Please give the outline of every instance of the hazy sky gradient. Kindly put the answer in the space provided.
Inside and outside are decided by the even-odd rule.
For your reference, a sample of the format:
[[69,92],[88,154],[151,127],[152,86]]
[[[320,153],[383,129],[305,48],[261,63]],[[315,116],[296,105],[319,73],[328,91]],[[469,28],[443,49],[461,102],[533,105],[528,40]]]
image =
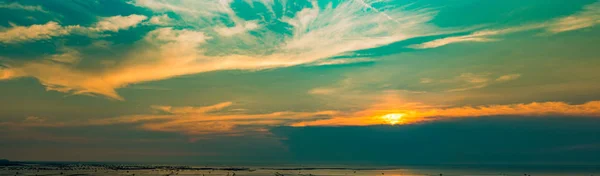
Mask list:
[[597,128],[600,121],[600,28],[600,1],[528,0],[487,1],[483,0],[317,0],[74,0],[70,1],[0,0],[0,158],[27,160],[163,161],[170,162],[250,162],[262,157],[263,162],[412,164],[419,163],[600,163],[600,139]]

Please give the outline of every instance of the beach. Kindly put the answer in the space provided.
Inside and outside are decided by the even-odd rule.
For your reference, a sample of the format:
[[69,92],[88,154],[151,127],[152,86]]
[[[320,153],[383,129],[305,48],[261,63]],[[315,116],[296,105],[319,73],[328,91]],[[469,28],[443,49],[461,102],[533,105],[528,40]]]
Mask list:
[[269,175],[278,176],[343,176],[347,175],[360,176],[375,176],[379,175],[392,176],[501,176],[562,176],[566,175],[573,176],[580,176],[600,175],[598,167],[590,166],[489,166],[421,166],[399,167],[372,167],[368,168],[362,167],[260,167],[256,166],[250,167],[225,167],[158,165],[124,164],[100,164],[96,163],[92,164],[70,163],[20,163],[15,165],[0,166],[0,175],[50,175],[95,176],[125,175],[138,176],[160,176],[175,175],[218,176],[265,176]]

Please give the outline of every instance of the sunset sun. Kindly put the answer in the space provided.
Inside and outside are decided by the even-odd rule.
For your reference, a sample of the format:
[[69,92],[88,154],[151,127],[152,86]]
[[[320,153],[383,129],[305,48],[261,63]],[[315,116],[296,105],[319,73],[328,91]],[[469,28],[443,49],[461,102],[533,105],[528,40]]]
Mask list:
[[387,114],[381,117],[383,120],[391,125],[393,125],[398,124],[405,115],[406,114],[400,113],[394,113],[390,114]]

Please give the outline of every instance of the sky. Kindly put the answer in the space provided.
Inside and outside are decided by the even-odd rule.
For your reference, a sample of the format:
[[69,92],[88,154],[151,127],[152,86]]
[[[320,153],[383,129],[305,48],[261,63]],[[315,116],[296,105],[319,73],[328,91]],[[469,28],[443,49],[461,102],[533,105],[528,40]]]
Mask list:
[[474,0],[68,0],[61,1],[0,0],[0,158],[34,161],[103,161],[215,163],[373,164],[378,165],[425,164],[600,164],[600,53],[600,0],[506,0],[502,1]]

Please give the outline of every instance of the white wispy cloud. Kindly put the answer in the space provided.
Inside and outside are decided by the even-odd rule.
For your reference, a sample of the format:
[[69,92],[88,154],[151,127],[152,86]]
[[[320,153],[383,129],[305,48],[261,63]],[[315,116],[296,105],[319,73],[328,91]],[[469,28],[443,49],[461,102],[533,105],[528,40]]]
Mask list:
[[487,42],[496,41],[496,39],[490,39],[475,35],[468,35],[468,36],[448,37],[449,38],[440,39],[428,42],[422,44],[416,45],[411,46],[411,48],[421,49],[430,48],[434,48],[446,45],[453,43],[468,42]]
[[433,82],[434,80],[430,78],[421,78],[420,81],[420,83],[424,84],[428,84]]
[[47,22],[49,23],[39,25],[23,26],[14,26],[7,30],[0,32],[0,42],[5,43],[16,43],[20,42],[40,40],[49,39],[53,37],[66,35],[70,33],[76,29],[80,29],[81,27],[77,25],[64,27],[59,24],[55,22]]
[[497,78],[496,81],[509,81],[517,79],[522,76],[520,75],[522,74],[507,74],[509,75],[504,75]]
[[491,38],[503,35],[534,30],[545,30],[553,34],[592,27],[600,23],[600,1],[586,6],[580,11],[572,15],[555,19],[547,22],[543,22],[527,24],[524,25],[498,29],[490,29],[477,31],[467,35],[455,36],[443,38],[419,44],[409,46],[409,48],[422,49],[435,48],[455,43],[474,42],[491,42],[501,40],[496,38]]
[[65,49],[62,49],[62,53],[52,55],[47,59],[57,62],[67,64],[77,64],[81,59],[81,54],[76,50],[67,48],[63,48]]
[[312,66],[316,66],[333,65],[337,65],[352,64],[357,63],[370,62],[375,61],[374,59],[370,58],[352,58],[348,59],[336,59],[322,60],[309,64]]
[[110,31],[115,32],[133,27],[139,24],[148,18],[147,16],[132,14],[134,15],[125,16],[121,16],[121,15],[104,18],[97,22],[93,28],[89,28],[92,30],[103,31]]
[[510,81],[518,79],[522,75],[518,74],[509,74],[500,76],[494,80],[490,73],[482,73],[478,74],[470,73],[464,73],[459,76],[453,80],[449,80],[449,82],[454,83],[458,82],[460,85],[460,87],[447,90],[445,92],[458,92],[484,88],[494,84]]
[[548,31],[555,33],[565,32],[575,30],[591,27],[600,24],[600,1],[595,2],[595,3],[585,6],[583,10],[575,14],[555,20],[548,28]]
[[[179,13],[185,22],[196,21],[189,29],[159,28],[148,33],[144,40],[138,41],[128,55],[116,63],[103,65],[98,69],[92,71],[80,67],[39,60],[27,62],[12,63],[2,70],[4,79],[12,79],[20,77],[33,77],[37,79],[50,90],[80,94],[89,94],[100,95],[119,100],[124,99],[116,93],[116,89],[143,82],[161,80],[179,76],[219,70],[254,70],[285,67],[304,64],[318,63],[323,64],[343,64],[351,61],[322,61],[325,59],[348,52],[376,47],[411,38],[436,32],[436,28],[428,23],[435,13],[421,9],[409,11],[399,7],[391,7],[374,11],[363,4],[377,1],[341,1],[338,5],[321,7],[316,3],[311,7],[307,7],[288,17],[280,17],[279,20],[292,26],[290,34],[283,36],[273,31],[261,29],[255,31],[256,35],[236,35],[261,26],[260,21],[245,21],[236,16],[229,1],[177,1],[139,0],[132,2],[136,5],[149,8],[161,14],[168,12]],[[133,26],[146,17],[136,16],[105,18],[92,28],[110,31]],[[241,25],[243,29],[222,29],[213,36],[214,26],[222,25],[220,21],[215,21],[215,16],[228,16],[237,25]],[[231,45],[215,47],[211,44],[230,41]],[[276,8],[270,1],[264,1],[265,5]],[[222,50],[224,52],[217,54],[206,54]],[[383,14],[395,19],[391,20]],[[56,29],[64,29],[59,25]]]
[[444,87],[448,86],[451,87],[455,87],[445,90],[445,92],[458,92],[471,90],[484,88],[492,85],[506,82],[515,80],[521,77],[521,74],[511,74],[501,75],[496,77],[490,73],[463,73],[458,76],[451,78],[446,79],[442,79],[422,78],[420,81],[421,84],[434,85],[440,87]]
[[155,25],[168,25],[174,21],[174,19],[170,18],[168,15],[164,14],[163,15],[155,16],[151,17],[149,21],[148,19],[148,22]]
[[219,34],[223,36],[230,36],[246,32],[246,31],[250,31],[258,28],[260,26],[256,23],[258,22],[250,21],[246,21],[248,22],[243,22],[243,24],[239,24],[239,23],[233,27],[221,27],[215,28],[215,31]]
[[[197,1],[176,1],[178,2],[171,1],[171,2],[163,0],[135,0],[130,2],[131,4],[139,6],[144,7],[157,11],[170,11],[180,13],[205,13],[201,10],[196,10],[191,7],[208,7],[205,9],[219,9],[214,5],[218,5],[217,0]],[[188,3],[184,5],[176,3],[185,2]],[[209,11],[207,14],[211,14]]]
[[533,24],[507,28],[501,29],[484,30],[478,31],[472,33],[467,35],[447,37],[427,42],[421,44],[417,44],[409,46],[409,48],[422,49],[435,48],[455,43],[472,42],[489,42],[501,40],[491,37],[509,34],[519,32],[544,28],[544,27],[548,25],[541,23],[543,24]]
[[14,2],[9,4],[4,3],[0,3],[0,8],[9,9],[20,10],[31,11],[35,11],[45,13],[50,13],[39,5],[34,6],[28,5],[23,5],[17,2]]
[[461,75],[457,77],[457,79],[468,83],[475,83],[473,84],[482,83],[487,83],[489,80],[489,78],[486,78],[491,74],[487,73],[482,73],[478,74],[470,73],[462,73]]
[[339,90],[335,88],[318,87],[320,88],[316,88],[309,90],[309,92],[307,93],[314,95],[328,95],[334,93],[335,93]]
[[133,14],[135,15],[123,16],[115,16],[101,19],[93,26],[89,27],[85,27],[78,25],[73,25],[63,26],[56,22],[51,21],[45,24],[39,24],[28,26],[18,26],[14,25],[6,30],[0,32],[0,43],[5,43],[9,44],[16,43],[50,39],[54,37],[69,35],[75,33],[85,34],[89,33],[110,31],[115,32],[135,26],[147,18],[146,16]]

